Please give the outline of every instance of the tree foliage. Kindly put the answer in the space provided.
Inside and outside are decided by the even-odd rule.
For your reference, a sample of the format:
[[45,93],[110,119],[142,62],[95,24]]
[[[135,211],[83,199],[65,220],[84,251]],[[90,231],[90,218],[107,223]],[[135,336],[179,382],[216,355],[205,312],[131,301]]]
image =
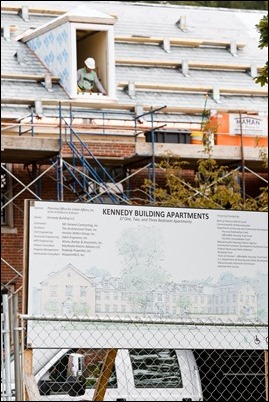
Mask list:
[[[259,47],[260,48],[262,49],[268,47],[268,15],[266,15],[260,20],[259,24],[255,25],[260,34]],[[265,65],[262,69],[255,81],[257,82],[255,83],[260,83],[261,87],[268,83],[268,60]]]
[[[160,185],[149,180],[145,180],[144,189],[152,201],[148,201],[150,205],[169,207],[222,209],[264,211],[268,211],[268,186],[261,187],[259,194],[256,198],[248,197],[243,194],[239,183],[242,178],[242,173],[238,170],[232,170],[227,166],[219,165],[218,162],[211,157],[211,146],[205,139],[205,144],[204,151],[208,157],[198,160],[194,183],[187,182],[184,178],[184,169],[186,166],[186,162],[181,160],[180,157],[170,154],[165,155],[162,161],[157,165],[157,169],[163,173],[164,177],[164,184]],[[266,167],[268,164],[268,157],[266,151],[261,150],[261,158]]]

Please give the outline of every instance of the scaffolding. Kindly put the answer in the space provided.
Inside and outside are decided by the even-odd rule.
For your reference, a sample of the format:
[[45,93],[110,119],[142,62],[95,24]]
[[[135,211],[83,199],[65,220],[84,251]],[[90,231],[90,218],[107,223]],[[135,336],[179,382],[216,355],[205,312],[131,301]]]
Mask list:
[[[1,163],[1,221],[10,206],[16,207],[23,215],[23,206],[15,202],[22,195],[25,199],[29,196],[37,200],[42,200],[42,190],[41,185],[42,179],[48,176],[55,184],[56,191],[54,200],[61,201],[71,200],[75,202],[122,204],[130,205],[133,201],[131,195],[134,189],[130,188],[130,180],[142,173],[146,174],[152,186],[146,194],[141,188],[135,189],[142,193],[143,198],[147,197],[147,202],[154,206],[155,201],[156,169],[160,156],[156,154],[155,132],[168,127],[168,123],[156,124],[155,114],[164,110],[166,106],[138,115],[130,112],[86,110],[82,111],[74,111],[71,106],[64,110],[59,102],[58,116],[54,117],[54,121],[41,124],[39,116],[36,116],[32,108],[30,114],[21,119],[15,124],[2,124],[2,133],[12,130],[16,131],[18,138],[38,138],[40,130],[51,132],[58,142],[58,149],[54,149],[49,152],[33,149],[34,160],[24,164],[30,178],[30,182],[26,183],[18,175],[7,168],[7,163],[16,164],[21,162],[15,151],[13,156],[6,162]],[[87,143],[87,139],[92,137],[117,135],[127,137],[131,144],[137,144],[140,135],[144,135],[146,129],[150,134],[150,155],[126,159],[123,163],[116,158],[101,163]],[[241,186],[243,198],[246,199],[246,173],[250,173],[268,186],[268,182],[263,176],[246,166],[244,155],[244,146],[241,140],[241,160],[237,162],[237,166],[231,168],[230,174],[241,172],[242,181]],[[7,288],[16,281],[22,281],[23,273],[21,268],[11,263],[1,256],[2,264],[14,274],[0,286]],[[202,194],[189,183],[183,181],[185,186],[192,190],[194,197]],[[83,124],[75,121],[85,113],[87,123]],[[8,178],[14,183],[11,188],[5,189]],[[21,291],[21,285],[15,290],[16,294]],[[111,172],[119,168],[120,172]],[[144,126],[140,122],[147,122]]]

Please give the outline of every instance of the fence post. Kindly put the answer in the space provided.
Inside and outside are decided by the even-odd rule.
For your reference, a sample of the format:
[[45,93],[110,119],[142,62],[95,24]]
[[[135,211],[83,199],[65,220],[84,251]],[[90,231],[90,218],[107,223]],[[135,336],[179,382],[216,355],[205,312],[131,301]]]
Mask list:
[[16,401],[22,401],[22,387],[21,366],[21,358],[20,343],[19,334],[21,330],[21,328],[19,328],[18,311],[18,295],[17,293],[13,295],[14,301],[13,300],[14,305],[14,309],[13,313],[14,317],[14,324],[13,328],[14,336],[14,365],[15,385],[15,391]]
[[3,317],[4,321],[3,330],[3,335],[4,357],[4,365],[5,381],[5,385],[4,385],[6,397],[5,400],[7,401],[11,401],[12,399],[11,388],[11,372],[10,349],[10,321],[8,299],[8,293],[4,291],[2,291],[3,309]]

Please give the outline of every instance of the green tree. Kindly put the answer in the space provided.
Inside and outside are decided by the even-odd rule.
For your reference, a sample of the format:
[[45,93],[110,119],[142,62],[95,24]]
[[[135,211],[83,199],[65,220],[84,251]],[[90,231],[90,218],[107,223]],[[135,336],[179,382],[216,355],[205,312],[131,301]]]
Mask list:
[[[199,160],[195,179],[195,183],[191,184],[185,181],[182,177],[184,171],[182,167],[182,162],[176,157],[168,156],[159,165],[165,176],[165,186],[160,186],[155,183],[154,205],[170,207],[210,208],[211,209],[242,209],[242,205],[239,185],[237,180],[238,172],[230,172],[227,166],[219,166],[215,160],[210,158]],[[148,187],[153,187],[153,182],[145,181],[145,190]]]
[[[259,24],[255,25],[260,34],[259,47],[260,48],[262,49],[268,47],[268,15],[266,15],[260,20]],[[268,60],[265,65],[262,69],[258,76],[255,80],[257,84],[258,83],[262,86],[269,83],[268,82]]]
[[[198,160],[194,183],[190,183],[184,179],[184,168],[186,165],[186,161],[181,161],[180,157],[170,154],[164,155],[162,161],[157,165],[156,169],[164,175],[164,182],[160,185],[149,180],[145,180],[144,187],[145,192],[148,196],[150,205],[169,207],[222,209],[243,210],[268,211],[268,186],[260,188],[260,193],[256,198],[248,197],[243,197],[239,183],[240,176],[243,175],[237,170],[232,170],[227,166],[219,165],[218,162],[211,157],[211,147],[206,140],[204,150],[208,157]],[[267,165],[268,157],[263,151],[260,157],[264,159],[264,164]]]

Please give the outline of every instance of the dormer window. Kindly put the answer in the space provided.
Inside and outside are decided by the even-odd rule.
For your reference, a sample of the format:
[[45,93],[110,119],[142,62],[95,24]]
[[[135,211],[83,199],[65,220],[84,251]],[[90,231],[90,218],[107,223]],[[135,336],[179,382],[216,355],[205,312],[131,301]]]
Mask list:
[[[105,100],[115,98],[116,91],[115,80],[114,32],[114,17],[102,13],[87,6],[82,6],[65,14],[40,28],[38,28],[22,39],[33,50],[46,66],[52,75],[60,78],[60,83],[71,98],[83,98],[89,100]],[[107,96],[103,95],[95,84],[91,91],[79,91],[77,84],[77,70],[85,68],[85,60],[90,58],[95,60],[95,67],[92,77],[96,75],[101,84],[104,89]]]
[[[85,24],[72,24],[73,33],[71,37],[76,39],[75,48],[76,58],[73,60],[72,71],[76,72],[80,69],[86,69],[85,60],[93,59],[95,63],[93,70],[93,74],[96,74],[99,82],[109,97],[115,97],[115,71],[114,48],[114,34],[111,30],[112,26],[102,26],[88,25],[86,30],[85,28]],[[101,90],[94,83],[92,91],[87,90],[87,83],[86,81],[85,90],[80,91],[78,87],[76,93],[72,94],[72,97],[78,97],[87,98],[103,96]],[[73,78],[73,83],[72,87],[76,87],[77,73]]]

